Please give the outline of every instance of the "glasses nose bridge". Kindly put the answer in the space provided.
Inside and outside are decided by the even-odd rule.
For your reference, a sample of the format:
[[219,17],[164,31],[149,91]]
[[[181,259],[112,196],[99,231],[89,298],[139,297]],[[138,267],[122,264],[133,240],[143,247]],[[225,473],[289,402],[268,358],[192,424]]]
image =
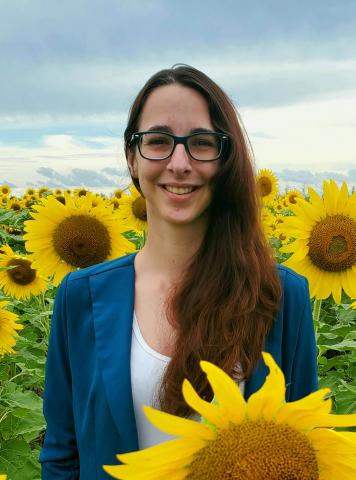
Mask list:
[[189,136],[172,136],[174,141],[172,150],[171,154],[172,156],[174,152],[177,145],[179,144],[183,144],[185,148],[185,151],[189,158],[190,154],[188,146],[188,142]]

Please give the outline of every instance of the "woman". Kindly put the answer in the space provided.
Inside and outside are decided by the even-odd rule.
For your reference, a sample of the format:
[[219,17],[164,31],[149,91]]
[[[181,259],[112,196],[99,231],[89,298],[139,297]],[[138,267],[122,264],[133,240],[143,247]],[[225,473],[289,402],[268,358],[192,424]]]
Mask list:
[[284,267],[276,266],[260,225],[259,204],[249,146],[232,104],[224,92],[203,73],[189,66],[178,67],[156,73],[142,88],[132,106],[125,134],[126,156],[132,179],[146,199],[148,224],[148,241],[139,253],[69,274],[62,283],[56,299],[47,364],[44,410],[48,425],[41,457],[44,479],[107,479],[100,466],[115,463],[115,454],[130,451],[160,442],[166,438],[147,423],[141,413],[143,404],[159,405],[162,410],[183,416],[194,415],[183,401],[181,387],[184,378],[188,378],[203,397],[210,400],[212,393],[199,367],[199,359],[206,359],[221,367],[235,378],[247,398],[263,384],[267,371],[261,360],[261,350],[270,352],[283,370],[288,385],[286,397],[290,402],[304,396],[317,388],[316,351],[307,282],[304,278]]

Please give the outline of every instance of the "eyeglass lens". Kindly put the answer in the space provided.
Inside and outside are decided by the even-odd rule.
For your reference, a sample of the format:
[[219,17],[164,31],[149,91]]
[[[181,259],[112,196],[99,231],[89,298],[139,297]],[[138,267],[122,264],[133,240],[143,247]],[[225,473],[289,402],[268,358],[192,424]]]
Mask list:
[[[174,147],[174,138],[167,134],[163,133],[153,133],[146,133],[141,136],[140,150],[142,155],[143,156],[149,159],[163,159],[168,157],[172,154]],[[197,160],[212,160],[217,158],[220,153],[220,138],[213,133],[201,133],[201,134],[189,136],[187,140],[187,147],[190,155]]]

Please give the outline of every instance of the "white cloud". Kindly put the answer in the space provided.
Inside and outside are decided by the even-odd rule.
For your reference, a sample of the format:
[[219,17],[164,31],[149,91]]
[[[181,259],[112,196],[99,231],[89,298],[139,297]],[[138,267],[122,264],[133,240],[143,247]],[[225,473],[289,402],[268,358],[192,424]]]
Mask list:
[[[256,163],[259,168],[267,166],[279,170],[285,168],[319,171],[328,169],[338,171],[343,171],[353,168],[356,162],[356,138],[355,131],[356,91],[350,95],[321,100],[302,103],[297,105],[275,108],[253,109],[249,108],[241,110],[242,118],[248,133],[251,132],[251,142],[253,146],[256,158]],[[258,132],[257,136],[252,135],[254,131]],[[261,131],[265,135],[265,139],[261,135]]]
[[[1,172],[0,183],[4,181],[11,182],[17,186],[17,194],[28,185],[34,186],[44,183],[44,177],[38,171],[42,168],[51,169],[61,175],[62,179],[67,178],[76,179],[80,186],[80,175],[72,176],[73,169],[96,171],[106,168],[118,168],[122,173],[126,168],[126,161],[124,157],[123,141],[109,137],[75,137],[68,135],[51,135],[43,137],[40,145],[32,147],[12,146],[0,145]],[[97,146],[93,146],[93,140]]]

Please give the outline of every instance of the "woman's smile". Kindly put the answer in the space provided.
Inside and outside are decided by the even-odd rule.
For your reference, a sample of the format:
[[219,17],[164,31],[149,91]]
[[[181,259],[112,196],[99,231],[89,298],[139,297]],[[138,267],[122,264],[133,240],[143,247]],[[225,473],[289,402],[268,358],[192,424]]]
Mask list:
[[[205,225],[208,219],[208,211],[212,196],[212,183],[218,169],[219,164],[218,160],[206,161],[201,161],[193,159],[184,144],[177,144],[170,156],[161,160],[150,160],[140,155],[140,150],[136,148],[135,155],[132,159],[132,167],[138,178],[142,192],[146,199],[147,212],[151,225],[153,220],[167,222],[176,224],[195,225],[200,229]],[[197,92],[190,88],[179,85],[169,85],[157,88],[149,95],[142,113],[139,127],[140,131],[147,132],[159,129],[178,136],[189,135],[199,130],[211,132],[215,130],[212,124],[206,100]],[[161,144],[154,145],[158,152]]]

